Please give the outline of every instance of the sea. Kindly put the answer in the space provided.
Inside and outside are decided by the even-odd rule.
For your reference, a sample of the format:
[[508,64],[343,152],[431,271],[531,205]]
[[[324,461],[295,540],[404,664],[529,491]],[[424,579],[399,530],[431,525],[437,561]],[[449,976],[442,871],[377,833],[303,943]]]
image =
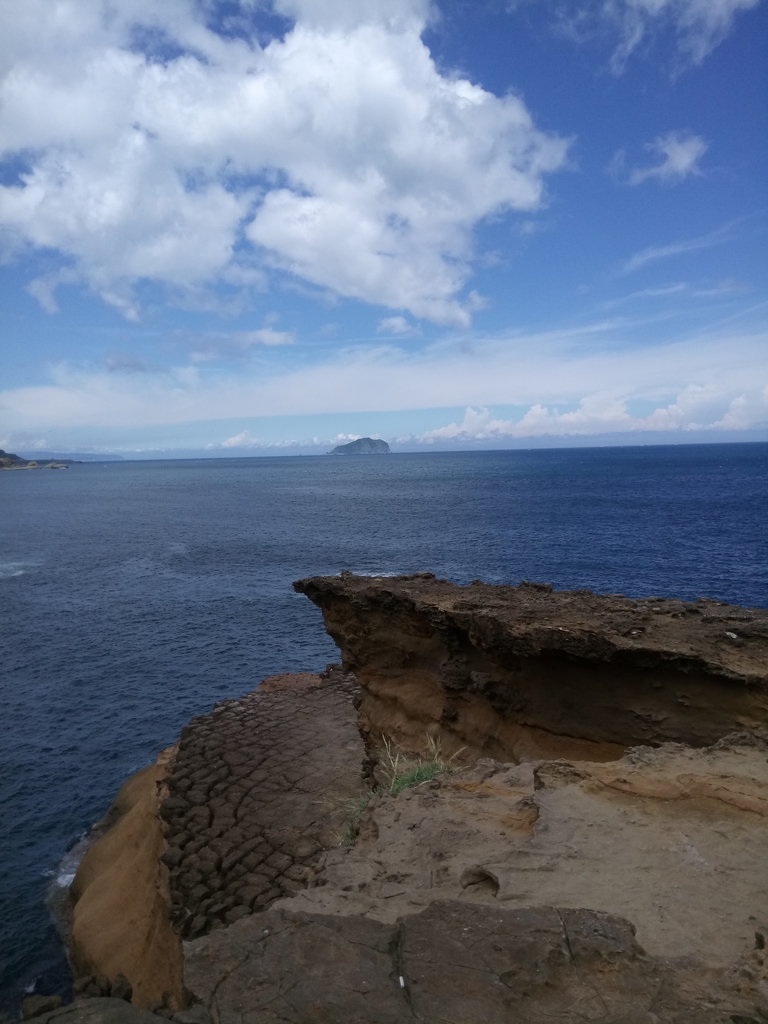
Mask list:
[[183,724],[221,699],[242,695],[274,672],[321,669],[340,658],[316,607],[291,589],[294,579],[344,570],[379,576],[427,570],[463,585],[476,578],[492,583],[549,582],[559,589],[585,588],[634,596],[709,597],[746,606],[768,607],[768,443],[403,454],[362,457],[283,457],[84,463],[62,471],[0,472],[0,958],[0,1013],[15,1016],[25,993],[67,993],[71,979],[47,903],[73,876],[67,854],[104,813],[122,783],[177,738]]

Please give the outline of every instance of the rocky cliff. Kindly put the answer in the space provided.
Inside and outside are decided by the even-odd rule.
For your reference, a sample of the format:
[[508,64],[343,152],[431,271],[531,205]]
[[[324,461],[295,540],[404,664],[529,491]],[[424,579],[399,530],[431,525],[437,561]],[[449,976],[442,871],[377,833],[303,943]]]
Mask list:
[[[444,1023],[521,1024],[759,1024],[768,1020],[768,798],[768,615],[706,601],[631,600],[582,592],[558,593],[543,585],[458,587],[425,575],[376,580],[345,575],[302,580],[295,586],[319,605],[345,662],[322,673],[274,677],[239,701],[228,701],[189,723],[169,764],[151,773],[156,810],[135,834],[150,795],[140,777],[124,791],[115,827],[93,848],[76,881],[75,921],[90,923],[88,954],[79,931],[83,969],[124,972],[135,988],[134,1001],[182,1024]],[[141,1024],[130,1008],[98,1000],[57,1011],[70,1024]],[[183,979],[157,968],[158,950],[145,940],[157,933],[172,951],[183,940]],[[134,962],[109,956],[121,927],[123,945],[139,952]],[[133,920],[118,895],[137,892],[142,914]],[[161,1001],[154,997],[163,972],[171,979]],[[166,917],[156,919],[159,892]]]
[[447,754],[463,749],[464,758],[488,756],[503,760],[563,756],[599,761],[617,759],[627,746],[675,741],[703,747],[736,730],[758,728],[768,722],[768,613],[702,600],[692,603],[654,598],[634,600],[615,595],[601,596],[586,591],[554,592],[549,585],[491,586],[477,581],[464,588],[427,574],[388,578],[367,578],[344,573],[336,577],[314,577],[293,585],[321,607],[327,629],[343,653],[344,667],[356,674],[363,689],[362,726],[375,743],[382,733],[413,750],[423,750],[425,734],[441,737]]
[[0,470],[15,469],[64,469],[68,468],[72,460],[46,460],[42,462],[24,459],[15,454],[6,452],[0,449]]

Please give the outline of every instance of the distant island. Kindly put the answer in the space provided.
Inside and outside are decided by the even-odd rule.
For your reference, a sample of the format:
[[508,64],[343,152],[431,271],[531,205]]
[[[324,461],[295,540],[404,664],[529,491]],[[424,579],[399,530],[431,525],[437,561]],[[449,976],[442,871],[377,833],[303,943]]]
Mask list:
[[26,460],[15,454],[6,452],[0,448],[0,470],[21,470],[44,469],[68,469],[70,460],[64,461],[50,461],[43,463],[33,460]]
[[328,455],[360,455],[383,454],[390,454],[390,448],[387,442],[380,439],[375,439],[368,437],[364,437],[343,445],[336,446]]

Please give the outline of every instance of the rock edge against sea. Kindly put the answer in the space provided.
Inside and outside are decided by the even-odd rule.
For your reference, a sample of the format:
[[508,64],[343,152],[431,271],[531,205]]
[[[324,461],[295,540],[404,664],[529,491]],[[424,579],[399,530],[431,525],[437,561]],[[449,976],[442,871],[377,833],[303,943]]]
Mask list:
[[[133,1004],[184,1024],[341,1021],[374,1024],[416,1020],[490,1024],[595,1021],[632,1024],[768,1021],[768,972],[765,948],[768,894],[768,613],[714,602],[637,601],[582,592],[558,593],[543,585],[458,587],[429,575],[376,579],[347,575],[300,580],[295,586],[319,605],[344,661],[321,674],[274,676],[253,692],[193,720],[159,763],[128,781],[116,800],[111,829],[90,849],[76,877],[71,959],[82,989],[101,993],[122,974],[131,984]],[[43,1014],[79,1024],[143,1011],[97,997]],[[395,794],[388,787],[392,764],[422,766],[437,753],[441,769]]]

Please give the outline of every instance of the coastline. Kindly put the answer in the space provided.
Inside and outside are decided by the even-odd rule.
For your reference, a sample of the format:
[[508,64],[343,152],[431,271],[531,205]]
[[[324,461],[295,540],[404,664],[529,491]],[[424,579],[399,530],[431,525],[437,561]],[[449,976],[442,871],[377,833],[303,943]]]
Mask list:
[[70,959],[75,976],[101,975],[111,980],[121,975],[131,980],[134,1005],[145,1007],[162,1000],[167,992],[177,1010],[182,1006],[182,947],[170,924],[170,902],[167,869],[161,859],[166,846],[158,810],[166,794],[165,780],[179,745],[174,745],[160,753],[156,762],[130,777],[122,786],[101,825],[96,827],[101,834],[86,850],[69,889],[73,902],[71,935],[69,945]]
[[[512,999],[526,1022],[557,996],[557,1021],[575,1021],[585,977],[607,1006],[631,996],[659,1021],[720,1022],[724,1013],[768,1013],[768,968],[766,964],[768,792],[768,619],[765,613],[718,604],[652,603],[641,634],[625,627],[626,601],[534,588],[457,588],[425,575],[377,580],[346,575],[297,583],[321,606],[346,668],[275,677],[238,701],[227,701],[185,726],[179,744],[124,785],[113,806],[111,826],[86,854],[76,876],[72,960],[78,974],[125,975],[133,985],[133,1002],[185,1024],[227,1024],[247,1009],[255,1021],[314,1021],[320,1004],[357,1021],[428,1019],[453,984],[450,943],[470,927],[484,943],[495,929],[514,945],[521,926],[557,964],[562,941],[578,971],[558,967],[523,1013],[517,1003],[524,961],[508,960],[501,997],[498,971],[477,982],[474,1013],[485,1022],[506,1021]],[[523,680],[562,704],[566,678],[577,683],[583,701],[573,734],[551,729],[553,709],[526,703]],[[512,643],[529,666],[513,679],[471,660],[503,655],[509,669]],[[598,687],[602,666],[618,665],[618,704]],[[430,981],[410,937],[417,932],[436,951]],[[403,990],[391,990],[389,948],[401,949],[395,967]],[[553,669],[551,647],[566,644],[569,655]],[[532,601],[540,607],[534,617],[509,611]],[[360,961],[362,947],[381,950],[381,961]],[[360,1005],[359,977],[377,978]],[[631,602],[635,624],[647,613],[642,602]],[[394,791],[397,772],[414,780]],[[590,621],[575,623],[573,606]]]

